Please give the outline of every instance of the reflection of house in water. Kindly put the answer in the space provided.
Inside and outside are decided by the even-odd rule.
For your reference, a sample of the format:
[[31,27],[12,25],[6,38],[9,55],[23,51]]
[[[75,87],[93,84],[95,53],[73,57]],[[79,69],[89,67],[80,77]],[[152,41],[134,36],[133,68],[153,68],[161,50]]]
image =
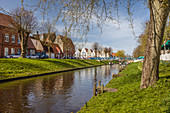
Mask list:
[[73,71],[69,71],[71,72],[63,73],[57,77],[56,76],[57,80],[56,79],[54,87],[55,93],[57,90],[57,92],[63,89],[67,89],[71,88],[72,85],[74,80],[74,72]]

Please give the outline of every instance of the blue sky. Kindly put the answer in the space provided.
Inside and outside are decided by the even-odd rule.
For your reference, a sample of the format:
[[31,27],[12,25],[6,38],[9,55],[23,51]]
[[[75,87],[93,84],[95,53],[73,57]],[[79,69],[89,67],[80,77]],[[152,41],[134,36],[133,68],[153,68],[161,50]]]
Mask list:
[[[113,52],[115,52],[118,50],[123,50],[128,54],[132,55],[133,50],[138,44],[133,34],[132,35],[132,30],[129,26],[130,22],[129,23],[126,19],[128,16],[127,11],[124,9],[126,8],[121,7],[119,12],[120,16],[120,29],[117,24],[109,23],[108,24],[103,26],[102,33],[101,35],[100,30],[98,27],[94,27],[88,34],[87,37],[87,41],[85,45],[83,44],[86,47],[90,49],[92,48],[92,44],[95,42],[97,42],[103,47],[111,47],[113,48]],[[145,21],[149,20],[149,10],[144,6],[143,2],[137,2],[133,5],[135,6],[132,8],[134,11],[133,16],[134,24],[133,22],[135,33],[135,35],[138,36],[142,33],[143,27],[143,25],[142,25]],[[16,8],[21,6],[21,0],[0,0],[0,7],[1,7],[8,11]],[[64,28],[60,22],[57,27],[59,34],[62,34],[62,32]],[[43,17],[39,16],[39,12],[36,12],[36,14],[38,18],[39,21],[43,19],[41,18]],[[24,0],[28,3],[29,3],[34,0]],[[82,44],[78,44],[80,45],[75,48],[82,47]]]

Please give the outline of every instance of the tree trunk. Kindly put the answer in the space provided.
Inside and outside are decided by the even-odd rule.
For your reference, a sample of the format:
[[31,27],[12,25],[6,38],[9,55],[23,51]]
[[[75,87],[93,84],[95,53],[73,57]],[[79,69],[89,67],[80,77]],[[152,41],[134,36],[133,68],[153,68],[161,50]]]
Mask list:
[[48,46],[49,58],[51,58],[51,53],[50,48],[50,44],[48,44]]
[[159,0],[148,0],[149,4],[150,14],[150,18],[149,31],[147,39],[147,43],[145,56],[143,64],[143,67],[141,81],[141,88],[146,88],[149,86],[154,84],[159,78],[159,71],[160,53],[161,45],[163,37],[165,27],[167,19],[169,13],[170,1],[166,1],[168,2],[166,5],[162,2]]
[[22,30],[20,33],[21,33],[20,36],[21,41],[20,39],[21,49],[21,58],[26,58],[26,56],[27,44],[25,47],[25,43],[27,43],[25,39],[25,34]]

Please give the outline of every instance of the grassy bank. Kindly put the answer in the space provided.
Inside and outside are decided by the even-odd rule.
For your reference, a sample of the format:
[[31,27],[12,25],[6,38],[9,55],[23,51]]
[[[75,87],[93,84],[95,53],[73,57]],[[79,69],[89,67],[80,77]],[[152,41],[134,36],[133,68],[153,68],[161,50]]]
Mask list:
[[87,108],[83,107],[80,112],[84,112],[93,113],[97,112],[106,113],[127,113],[125,112],[134,113],[138,112],[141,113],[163,113],[161,112],[169,113],[170,111],[170,64],[164,65],[166,64],[160,64],[160,78],[154,86],[151,86],[146,89],[140,89],[141,73],[142,73],[141,68],[142,65],[138,63],[133,63],[129,65],[128,65],[126,69],[120,73],[118,74],[124,75],[116,78],[113,78],[106,87],[115,88],[119,89],[118,90],[117,92],[109,92],[102,94],[95,96],[97,97],[92,97],[92,98],[87,104]]
[[12,78],[22,77],[25,76],[39,74],[45,73],[58,71],[65,70],[69,69],[78,68],[86,67],[96,65],[101,65],[105,63],[102,63],[95,60],[86,60],[68,59],[25,59],[20,58],[16,59],[0,59],[0,80]]

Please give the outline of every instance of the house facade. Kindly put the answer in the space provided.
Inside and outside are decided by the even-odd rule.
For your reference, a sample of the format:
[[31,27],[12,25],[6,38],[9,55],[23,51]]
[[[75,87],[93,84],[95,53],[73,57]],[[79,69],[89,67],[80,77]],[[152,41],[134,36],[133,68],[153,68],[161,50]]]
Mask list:
[[75,53],[75,57],[79,59],[81,56],[81,49],[77,49]]
[[81,51],[81,58],[83,59],[87,59],[88,51],[88,49],[83,47]]
[[73,57],[75,53],[75,47],[71,39],[72,38],[65,37],[67,36],[57,35],[56,39],[54,40],[54,44],[58,44],[61,50],[63,55],[66,57],[66,56],[69,57]]
[[7,15],[0,13],[0,56],[1,58],[8,55],[20,53],[21,51],[20,42],[18,36],[18,34],[12,29],[10,25],[9,20],[11,17]]

